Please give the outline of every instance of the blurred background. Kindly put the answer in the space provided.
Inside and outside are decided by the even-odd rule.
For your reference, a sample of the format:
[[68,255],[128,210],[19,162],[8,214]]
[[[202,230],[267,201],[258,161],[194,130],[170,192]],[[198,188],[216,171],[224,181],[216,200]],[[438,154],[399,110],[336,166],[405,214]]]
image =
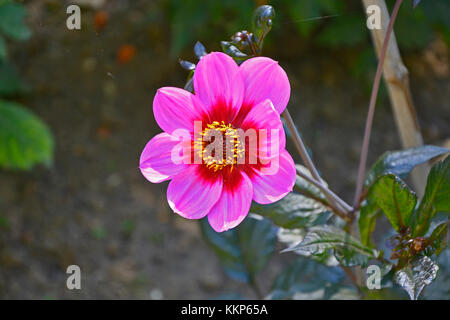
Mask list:
[[[46,0],[18,1],[0,0],[0,298],[55,299],[131,298],[136,299],[201,299],[233,296],[256,297],[248,287],[225,276],[214,254],[201,238],[198,222],[181,219],[169,209],[166,198],[167,183],[149,184],[138,171],[138,160],[145,143],[160,131],[153,117],[151,100],[160,86],[184,86],[187,74],[178,63],[179,58],[196,62],[193,47],[196,41],[201,41],[209,51],[220,51],[220,40],[228,40],[236,31],[249,30],[253,9],[268,2],[277,12],[271,34],[266,38],[263,54],[278,60],[289,76],[292,88],[289,109],[322,174],[335,192],[350,201],[355,183],[363,130],[376,61],[361,2],[357,0],[275,0],[271,1],[241,0],[204,1],[200,0],[90,0],[66,1]],[[400,11],[395,31],[404,61],[410,72],[412,92],[425,143],[450,146],[450,83],[449,79],[450,3],[446,0],[425,0],[413,11],[410,1],[405,1]],[[400,144],[386,91],[383,87],[379,96],[369,157],[370,164],[386,150],[400,149]],[[260,286],[266,293],[274,275],[293,258],[286,254],[274,254],[268,269],[259,275]],[[82,289],[70,291],[66,287],[66,267],[72,264],[80,265],[82,275]],[[79,4],[81,8],[81,30],[67,30],[68,4]],[[288,143],[288,148],[298,163],[293,145]],[[386,0],[391,8],[394,1]]]

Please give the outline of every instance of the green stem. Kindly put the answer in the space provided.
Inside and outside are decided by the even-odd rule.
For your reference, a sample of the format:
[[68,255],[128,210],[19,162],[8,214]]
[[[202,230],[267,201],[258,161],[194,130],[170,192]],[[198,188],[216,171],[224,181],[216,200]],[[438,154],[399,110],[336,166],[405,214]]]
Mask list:
[[318,188],[327,196],[335,201],[339,206],[338,208],[332,208],[337,210],[334,212],[336,213],[342,218],[347,221],[349,221],[350,220],[346,213],[352,211],[352,208],[343,200],[333,192],[329,189],[322,183],[306,175],[299,170],[297,170],[297,174],[301,177],[309,182]]
[[[337,196],[333,192],[323,185],[322,180],[318,172],[307,151],[302,139],[299,134],[292,118],[287,108],[283,111],[282,115],[286,122],[288,128],[291,133],[296,147],[304,163],[312,175],[312,180],[309,181],[314,184],[322,190],[324,191],[325,196],[329,202],[332,207],[343,216],[346,217],[348,212],[351,212],[353,209]],[[302,176],[307,180],[311,179],[310,177]]]

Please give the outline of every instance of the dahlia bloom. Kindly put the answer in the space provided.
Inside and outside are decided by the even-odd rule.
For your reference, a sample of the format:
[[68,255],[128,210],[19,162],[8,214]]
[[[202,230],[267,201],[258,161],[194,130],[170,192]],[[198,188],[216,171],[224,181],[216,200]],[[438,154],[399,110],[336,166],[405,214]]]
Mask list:
[[296,175],[294,162],[285,148],[285,135],[279,114],[286,108],[290,95],[290,85],[286,74],[276,61],[266,57],[258,57],[250,59],[238,66],[232,58],[220,52],[213,52],[203,57],[198,63],[193,79],[195,94],[179,88],[171,87],[163,87],[158,90],[153,101],[153,110],[156,121],[164,132],[157,135],[148,142],[140,156],[140,170],[146,179],[154,183],[170,180],[167,191],[168,204],[174,212],[188,219],[199,219],[207,216],[210,224],[215,231],[220,232],[236,227],[248,214],[252,200],[261,204],[268,204],[279,200],[292,190]]

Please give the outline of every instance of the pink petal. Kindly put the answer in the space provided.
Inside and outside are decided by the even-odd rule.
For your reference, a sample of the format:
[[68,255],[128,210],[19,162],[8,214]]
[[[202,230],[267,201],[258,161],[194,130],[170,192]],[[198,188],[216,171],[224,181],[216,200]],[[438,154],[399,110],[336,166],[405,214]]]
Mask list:
[[214,117],[213,121],[222,121],[231,122],[240,109],[242,103],[244,92],[244,87],[242,79],[239,73],[239,67],[233,59],[224,53],[218,52],[212,52],[201,59],[196,68],[194,76],[194,85],[195,93]]
[[266,57],[256,57],[245,61],[241,64],[240,69],[244,82],[245,90],[244,105],[252,105],[260,103],[266,99],[270,99],[278,113],[281,113],[287,105],[290,97],[290,84],[285,71],[280,67],[276,61]]
[[251,181],[245,173],[236,170],[232,173],[234,182],[230,183],[224,182],[224,187],[221,195],[218,201],[208,214],[208,220],[213,229],[217,232],[225,231],[235,227],[241,223],[248,213],[252,202],[252,194],[253,194]]
[[190,132],[194,132],[194,121],[200,121],[206,117],[206,110],[198,98],[184,89],[172,87],[163,87],[158,90],[154,98],[153,105],[153,110],[156,122],[166,132],[171,133],[178,129],[185,129]]
[[215,179],[206,179],[200,174],[200,165],[189,165],[183,172],[173,178],[168,187],[167,192],[167,199],[172,210],[183,217],[190,219],[200,219],[206,215],[219,199],[222,189],[223,182],[220,175]]
[[[280,116],[275,109],[271,101],[267,99],[252,108],[247,115],[240,127],[245,131],[249,129],[256,129],[258,137],[258,149],[262,147],[262,151],[266,155],[274,156],[271,153],[271,148],[272,144],[276,144],[279,146],[273,149],[278,153],[279,150],[284,150],[286,141],[285,138],[285,134]],[[271,134],[274,132],[279,134]]]
[[278,167],[274,169],[275,174],[264,174],[263,168],[258,169],[252,168],[253,172],[247,172],[249,175],[253,185],[253,200],[258,203],[265,204],[276,202],[292,191],[296,177],[296,171],[294,162],[289,153],[284,149],[280,154]]
[[166,133],[160,133],[150,140],[145,146],[140,158],[140,169],[145,178],[151,182],[158,183],[167,180],[185,170],[186,165],[182,163],[176,164],[177,161],[172,154],[172,151],[176,148],[180,141],[174,137]]

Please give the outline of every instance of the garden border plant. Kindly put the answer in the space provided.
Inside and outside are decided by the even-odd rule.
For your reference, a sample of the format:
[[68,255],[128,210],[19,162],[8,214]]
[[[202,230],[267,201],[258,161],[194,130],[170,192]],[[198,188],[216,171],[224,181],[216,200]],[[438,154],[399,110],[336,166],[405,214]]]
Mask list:
[[13,102],[8,99],[27,92],[28,90],[27,86],[21,81],[19,76],[13,67],[8,61],[7,40],[24,41],[31,37],[31,32],[24,22],[26,13],[26,9],[24,5],[10,0],[0,0],[0,167],[17,170],[28,170],[37,164],[51,165],[53,158],[54,141],[49,128],[41,119],[32,112],[17,102]]
[[[366,175],[366,165],[373,117],[385,59],[389,41],[398,12],[403,0],[396,0],[383,43],[371,94],[353,204],[349,205],[329,188],[314,165],[287,109],[283,111],[282,116],[305,166],[296,165],[296,179],[293,191],[277,202],[265,205],[253,203],[248,217],[234,229],[221,233],[212,230],[205,219],[201,219],[201,229],[206,240],[217,254],[227,274],[233,278],[248,282],[254,289],[257,296],[276,299],[291,298],[375,298],[377,294],[367,289],[362,282],[360,270],[371,262],[380,266],[383,288],[392,287],[393,282],[404,288],[411,299],[417,299],[425,287],[436,278],[439,268],[436,262],[446,247],[450,206],[450,156],[436,163],[431,169],[427,179],[424,195],[420,200],[403,180],[415,167],[437,157],[449,153],[449,149],[428,145],[399,151],[387,152],[379,158]],[[271,6],[265,5],[255,9],[252,32],[241,31],[232,36],[231,41],[221,41],[223,52],[240,64],[249,59],[261,55],[264,40],[271,28],[275,12]],[[269,294],[263,294],[257,283],[255,276],[264,267],[275,248],[276,239],[287,245],[285,252],[294,252],[301,257],[277,277]],[[374,244],[371,236],[377,220],[383,213],[394,228],[385,243],[392,251],[389,257],[385,256],[384,249]],[[181,59],[180,64],[190,72],[185,86],[186,90],[193,92],[196,64]],[[199,41],[193,48],[199,61],[208,55],[205,48]],[[353,288],[348,288],[343,280],[346,274],[353,282]],[[150,173],[154,174],[151,164],[147,163]],[[147,145],[143,155],[149,150]]]

